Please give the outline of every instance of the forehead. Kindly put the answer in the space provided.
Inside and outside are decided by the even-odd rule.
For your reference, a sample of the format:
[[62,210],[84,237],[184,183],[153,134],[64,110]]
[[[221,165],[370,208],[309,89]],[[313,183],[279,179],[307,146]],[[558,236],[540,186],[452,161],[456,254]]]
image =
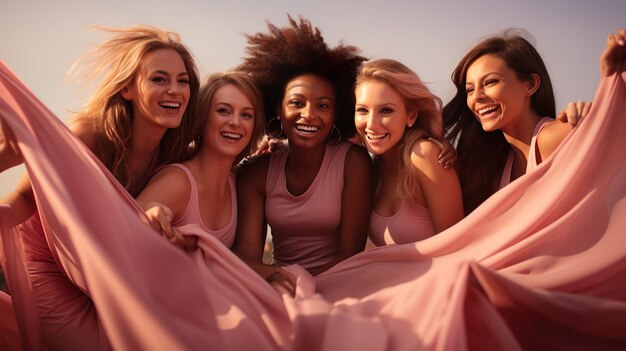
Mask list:
[[216,90],[210,104],[226,103],[233,105],[246,105],[246,107],[251,107],[252,105],[249,99],[239,88],[232,84],[225,84]]
[[334,94],[334,88],[331,82],[324,77],[313,74],[303,74],[295,77],[288,82],[285,89],[285,92],[292,93],[309,93],[319,95],[330,98],[332,98]]
[[173,72],[177,74],[182,72],[186,72],[185,64],[181,56],[173,49],[156,49],[145,54],[141,61],[140,66],[142,70],[147,71],[162,70],[168,72]]
[[367,80],[358,84],[355,90],[355,95],[358,102],[374,101],[380,103],[398,103],[403,101],[402,96],[391,86],[387,83],[375,80]]
[[492,55],[488,54],[480,57],[473,62],[468,68],[466,75],[468,81],[473,79],[478,78],[486,74],[493,73],[498,73],[504,75],[514,73],[509,67],[506,62],[502,58]]

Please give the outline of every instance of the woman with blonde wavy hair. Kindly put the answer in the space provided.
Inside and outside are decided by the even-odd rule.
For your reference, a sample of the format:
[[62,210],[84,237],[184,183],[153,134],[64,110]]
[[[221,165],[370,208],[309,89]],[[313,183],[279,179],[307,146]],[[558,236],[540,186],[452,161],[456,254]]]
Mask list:
[[[198,126],[194,117],[194,106],[199,86],[198,74],[193,57],[177,33],[151,26],[136,26],[124,29],[100,28],[111,36],[77,61],[72,70],[76,77],[83,77],[87,80],[99,79],[99,83],[83,110],[74,117],[70,127],[73,133],[84,145],[74,143],[78,152],[91,156],[87,149],[91,150],[131,196],[137,197],[154,171],[161,165],[189,158],[189,145]],[[14,216],[24,253],[23,261],[7,264],[23,264],[32,288],[21,295],[15,285],[18,280],[11,276],[12,267],[5,267],[14,305],[17,311],[31,302],[36,305],[37,314],[26,319],[27,328],[38,324],[45,345],[52,349],[80,345],[84,347],[93,341],[92,336],[98,333],[98,317],[92,313],[94,308],[91,295],[85,287],[85,277],[81,275],[63,248],[58,247],[49,231],[49,219],[37,210],[43,200],[44,205],[51,203],[44,194],[37,194],[27,174],[22,180],[15,191],[0,202],[10,207]],[[77,179],[86,175],[76,174]]]
[[463,218],[463,209],[459,181],[454,169],[446,169],[438,162],[443,135],[440,99],[431,93],[414,72],[399,62],[387,59],[380,59],[364,64],[357,75],[356,90],[355,125],[363,143],[374,157],[375,179],[375,190],[369,230],[370,240],[377,245],[413,242],[429,237],[448,228]]

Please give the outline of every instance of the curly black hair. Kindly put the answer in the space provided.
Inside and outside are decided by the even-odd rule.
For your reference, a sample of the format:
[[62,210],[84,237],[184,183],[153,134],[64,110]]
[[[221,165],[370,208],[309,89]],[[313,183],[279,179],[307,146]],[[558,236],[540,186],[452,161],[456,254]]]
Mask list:
[[[269,33],[246,34],[248,44],[246,51],[248,55],[238,69],[251,75],[263,94],[266,116],[269,121],[276,113],[275,108],[282,99],[288,82],[299,75],[311,73],[328,79],[334,85],[336,102],[335,113],[335,124],[343,137],[350,137],[355,134],[354,117],[354,85],[358,69],[366,58],[358,55],[360,50],[354,46],[350,46],[340,43],[336,48],[329,48],[325,42],[319,29],[311,25],[310,21],[300,17],[298,22],[288,15],[290,26],[279,28],[268,22]],[[268,129],[275,127],[268,124]]]

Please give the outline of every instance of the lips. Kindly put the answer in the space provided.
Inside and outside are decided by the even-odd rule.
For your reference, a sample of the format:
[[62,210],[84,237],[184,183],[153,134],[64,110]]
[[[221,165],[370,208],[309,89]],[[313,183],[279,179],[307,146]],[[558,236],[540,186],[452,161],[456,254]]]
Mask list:
[[490,118],[496,116],[500,111],[501,110],[499,105],[491,105],[478,109],[477,112],[478,112],[478,116],[482,119]]
[[242,134],[230,132],[221,132],[220,135],[225,138],[227,139],[234,140],[240,140],[243,136]]
[[296,124],[295,125],[295,129],[302,133],[311,134],[315,133],[321,129],[319,126],[316,126],[304,124],[298,124],[300,123]]
[[160,106],[167,109],[178,109],[183,105],[179,102],[173,101],[161,101],[163,102],[159,102],[159,106]]
[[376,141],[380,140],[384,138],[389,134],[387,133],[372,133],[366,132],[366,134],[365,134],[368,140],[375,141]]

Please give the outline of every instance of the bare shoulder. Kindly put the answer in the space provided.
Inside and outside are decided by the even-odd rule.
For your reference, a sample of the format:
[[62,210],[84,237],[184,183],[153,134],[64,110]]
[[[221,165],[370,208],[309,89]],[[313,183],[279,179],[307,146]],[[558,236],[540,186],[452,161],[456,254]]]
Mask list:
[[86,119],[78,119],[73,121],[69,127],[73,134],[79,138],[89,149],[93,150],[95,146],[95,134],[93,125],[90,120]]
[[439,168],[444,169],[438,163],[438,157],[441,150],[440,145],[436,141],[428,139],[420,139],[415,142],[411,148],[411,160],[412,164],[418,168],[422,168],[428,166],[436,166]]
[[569,123],[557,120],[548,122],[540,132],[537,137],[537,145],[541,154],[542,158],[546,158],[552,154],[553,152],[567,136],[571,132],[572,128]]
[[154,190],[158,191],[165,190],[169,193],[174,194],[178,193],[181,194],[188,194],[191,190],[190,180],[185,171],[179,167],[171,165],[162,168],[152,176],[144,191],[149,190]]
[[237,183],[256,184],[265,184],[265,180],[269,167],[271,153],[268,153],[256,156],[251,158],[244,163],[240,165],[237,174]]
[[359,145],[354,144],[349,147],[346,156],[346,163],[350,163],[369,164],[371,163],[371,157],[367,151],[364,147]]

